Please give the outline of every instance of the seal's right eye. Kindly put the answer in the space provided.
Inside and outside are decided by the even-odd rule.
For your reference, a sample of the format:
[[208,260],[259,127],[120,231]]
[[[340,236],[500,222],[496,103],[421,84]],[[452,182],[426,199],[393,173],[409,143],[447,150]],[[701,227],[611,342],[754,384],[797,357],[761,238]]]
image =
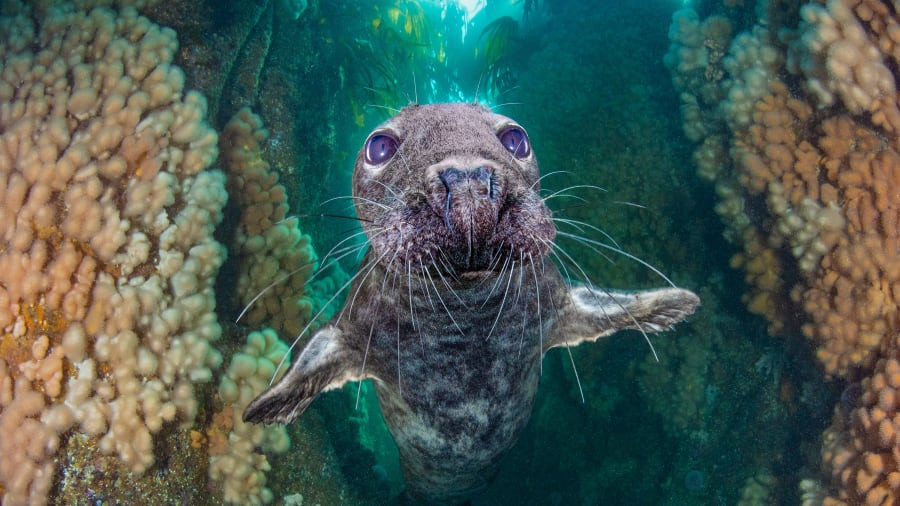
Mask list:
[[365,162],[370,165],[380,165],[390,160],[394,155],[398,148],[398,140],[394,137],[385,133],[378,133],[369,138],[366,144],[365,151]]
[[515,126],[511,126],[501,130],[498,134],[498,138],[505,148],[515,157],[519,159],[525,159],[530,155],[531,151],[527,135],[520,127]]

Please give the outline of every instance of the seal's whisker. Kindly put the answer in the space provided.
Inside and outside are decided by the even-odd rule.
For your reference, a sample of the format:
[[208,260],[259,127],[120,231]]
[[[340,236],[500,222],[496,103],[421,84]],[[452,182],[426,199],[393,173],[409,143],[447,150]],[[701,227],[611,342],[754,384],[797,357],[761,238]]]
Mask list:
[[490,338],[493,333],[502,313],[508,294],[509,294],[510,286],[515,268],[515,263],[513,260],[510,270],[506,287],[498,310],[497,315],[486,338],[486,340]]
[[647,209],[647,207],[643,205],[627,201],[621,201],[615,200],[617,201],[611,201],[611,203],[635,207],[642,209]]
[[516,105],[523,105],[523,103],[519,102],[506,102],[504,103],[503,103],[491,106],[488,106],[488,109],[493,112],[497,109],[498,109],[505,106]]
[[[436,269],[436,271],[439,276],[444,284],[451,292],[460,304],[466,309],[470,309],[468,305],[461,299],[456,291],[447,281],[444,277],[440,269]],[[431,258],[434,264],[435,259],[429,250],[428,253]]]
[[546,197],[542,199],[545,203],[553,198],[570,198],[578,200],[584,203],[588,203],[589,201],[582,197],[573,194],[565,193],[561,193],[559,194],[554,194],[550,196]]
[[[338,315],[334,320],[334,325],[337,326],[342,320],[346,312],[348,319],[352,319],[352,302],[349,306],[345,304]],[[358,294],[360,290],[360,287],[364,285],[366,279],[376,267],[377,263],[370,267],[368,272],[360,278],[360,282],[357,286],[356,290],[356,294]],[[361,268],[358,272],[359,273],[363,272]],[[354,295],[354,301],[356,296]]]
[[300,218],[317,217],[334,218],[350,220],[360,222],[372,223],[372,220],[361,218],[356,216],[342,215],[330,213],[305,213],[289,216],[284,218],[275,223],[276,225],[281,224],[292,218]]
[[496,267],[502,257],[501,250],[494,249],[492,252],[492,260],[489,265],[488,270],[493,271]]
[[[560,267],[563,271],[567,284],[571,285],[571,279],[568,271],[562,258],[556,253],[555,249],[559,249],[565,253],[560,247],[554,244],[551,244],[551,254],[556,258],[558,262]],[[608,322],[612,323],[612,319],[606,310],[602,305],[600,308],[606,318]],[[574,260],[571,261],[575,264]]]
[[410,316],[413,320],[413,327],[419,335],[419,345],[422,349],[422,358],[425,359],[425,340],[422,336],[422,323],[420,319],[418,325],[415,321],[413,306],[412,289],[412,261],[406,261],[407,277],[407,286],[409,290],[409,298]]
[[[584,393],[573,355],[569,341],[568,335],[566,335],[564,340],[565,342],[565,347],[570,360],[575,377],[580,396],[583,404],[585,403],[585,398]],[[557,308],[553,297],[550,297],[550,303],[557,320],[558,322],[562,318]]]
[[[563,271],[567,284],[571,285],[571,278],[567,269],[565,263],[561,257],[556,253],[555,249],[559,249],[565,253],[558,245],[551,243],[550,246],[551,247],[550,252],[557,260],[560,267]],[[612,319],[606,310],[601,306],[600,308],[606,318],[608,322],[612,323]],[[572,262],[577,266],[577,262],[576,264],[573,259]]]
[[484,308],[485,305],[490,301],[492,296],[495,292],[497,287],[502,279],[504,273],[510,262],[510,257],[507,256],[506,261],[503,266],[500,272],[496,277],[496,279],[492,288],[482,304],[479,309]]
[[[365,107],[373,108],[377,108],[389,111],[393,115],[397,114],[400,112],[398,109],[384,105],[368,103]],[[366,87],[364,88],[368,90],[378,93],[374,89]]]
[[564,188],[553,193],[548,196],[543,198],[545,202],[553,197],[573,189],[593,189],[598,190],[604,192],[609,192],[606,189],[595,185],[579,184],[581,185],[574,185]]
[[[360,270],[346,281],[329,299],[316,314],[311,318],[303,329],[297,335],[282,358],[277,365],[268,386],[271,386],[281,369],[285,361],[292,351],[296,346],[300,339],[326,310],[330,305],[352,282],[358,278],[362,271]],[[369,262],[370,264],[377,265],[384,255],[378,259]]]
[[306,268],[315,264],[314,260],[313,262],[306,262],[299,267],[280,277],[262,289],[246,304],[235,320],[235,324],[239,322],[241,318],[245,315],[252,305],[270,289],[284,281],[298,272]]
[[376,179],[371,179],[371,182],[378,184],[385,188],[389,192],[392,194],[397,201],[406,206],[405,198],[400,194],[399,194],[392,188],[388,185]]
[[[381,184],[386,189],[404,206],[409,206],[405,198],[406,190],[405,189],[399,194],[390,186],[376,179],[372,180]],[[406,158],[404,152],[405,144],[401,144],[398,148],[395,154],[399,158],[399,162],[407,169],[411,169],[411,164]]]
[[608,239],[612,242],[614,246],[619,247],[621,246],[615,241],[613,237],[602,229],[596,226],[586,222],[580,220],[576,220],[567,218],[557,217],[551,218],[555,221],[573,226],[577,228],[582,232],[585,231],[579,227],[585,227],[598,232]]
[[[522,267],[519,272],[519,275],[517,283],[516,296],[515,300],[513,304],[518,305],[520,296],[522,292],[522,287],[525,269],[524,266],[524,256],[521,250],[520,253],[520,258],[519,262]],[[522,312],[523,317],[522,322],[522,331],[520,337],[520,341],[517,354],[517,361],[520,357],[522,348],[524,343],[524,333],[525,335],[527,316],[529,312],[526,307]]]
[[[329,258],[341,245],[350,240],[361,235],[365,235],[366,231],[362,230],[345,238],[333,246],[329,251],[323,258],[323,262],[327,261]],[[374,227],[369,230],[374,233],[373,237],[376,237],[381,234],[381,232],[385,230],[384,227]],[[354,245],[349,248],[359,247],[358,245]],[[365,246],[366,242],[362,242],[362,246]]]
[[[295,269],[277,279],[258,292],[244,307],[235,320],[237,324],[241,319],[249,310],[266,292],[307,267],[316,263],[314,262],[307,262]],[[345,239],[336,245],[322,260],[322,265],[307,279],[307,283],[313,281],[319,273],[326,270],[339,260],[353,253],[354,251],[365,247],[365,243],[361,245],[348,247],[341,250],[341,254],[336,258],[329,260],[329,257],[340,244],[359,234],[353,234],[355,235]]]
[[537,313],[539,322],[539,334],[540,346],[538,356],[540,376],[542,373],[543,342],[543,325],[540,298],[540,286],[532,254],[529,253],[528,257],[531,265],[531,269],[534,277],[537,309]]
[[553,221],[572,226],[574,228],[580,232],[585,234],[586,230],[582,225],[584,224],[575,220],[567,219],[553,216],[555,217],[550,217]]
[[[440,260],[445,272],[456,282],[460,282],[456,272],[455,268],[453,268],[445,254],[442,250],[438,250],[438,257]],[[433,262],[436,269],[438,269],[437,265]],[[434,260],[433,256],[431,260]]]
[[[401,331],[401,325],[400,310],[398,305],[396,317],[397,323],[397,384],[400,397],[402,398],[401,364],[400,343]],[[397,271],[394,274],[394,280],[392,280],[392,288],[394,284],[397,276]]]
[[[306,281],[307,284],[315,280],[319,275],[327,270],[341,260],[355,253],[364,251],[367,247],[368,243],[364,242],[359,244],[347,246],[337,250],[332,253],[331,251],[324,257],[320,266]],[[337,254],[333,258],[329,258],[333,254]],[[380,235],[380,231],[376,236]]]
[[423,287],[428,301],[432,310],[432,311],[436,311],[427,283],[424,282],[425,274],[425,268],[422,262],[421,258],[419,258],[419,262],[420,270],[423,274],[418,278]]
[[570,345],[567,338],[565,347],[569,357],[572,366],[576,381],[579,391],[582,403],[585,404],[585,398],[584,393],[577,369],[574,360]]
[[382,282],[381,293],[384,293],[387,279],[387,275],[394,269],[390,269],[390,266],[399,254],[399,250],[397,250],[388,262],[385,264],[387,268],[385,269],[386,271],[385,276]]
[[[526,330],[527,317],[528,311],[523,311],[522,326],[522,330],[520,336],[520,341],[517,356],[517,361],[521,357],[521,353],[524,343],[524,338]],[[520,289],[521,287],[521,276],[520,278]],[[520,270],[524,271],[524,267]]]
[[[494,271],[494,270],[502,257],[501,251],[494,249],[491,254],[491,260],[486,270],[489,271]],[[475,285],[478,289],[485,283],[490,280],[489,275],[478,281],[479,282]]]
[[480,73],[479,77],[474,94],[473,105],[478,105],[478,96],[480,89],[481,82],[485,75],[486,70],[482,70],[481,75]]
[[559,266],[562,270],[564,279],[567,284],[571,286],[571,278],[563,260],[559,256],[555,251],[556,246],[554,243],[544,240],[542,241],[549,246],[549,254],[556,258],[557,262]]
[[375,320],[373,319],[368,336],[364,353],[362,364],[360,370],[357,395],[356,397],[355,410],[358,410],[359,403],[361,392],[362,385],[365,377],[365,369],[367,358],[369,351],[371,341],[374,331],[375,324]]
[[678,287],[666,276],[658,269],[647,262],[619,248],[614,247],[604,243],[564,232],[558,231],[558,235],[566,237],[578,238],[593,245],[613,251],[641,264],[650,269],[673,287],[674,288]]
[[412,278],[412,263],[409,259],[407,262],[407,280],[410,305],[410,316],[414,329],[418,335],[423,359],[425,358],[425,351],[424,340],[422,335],[421,320],[417,324],[416,319],[413,301]]
[[[349,256],[366,250],[369,245],[366,241],[362,243],[346,246],[336,250],[333,248],[322,260],[323,264],[307,279],[306,283],[313,281],[317,278],[319,274],[323,272],[341,260]],[[383,232],[380,232],[372,237],[376,237]]]
[[516,85],[512,86],[505,89],[501,91],[495,95],[495,98],[499,98],[506,94],[521,88],[521,85]]
[[[365,377],[365,368],[372,338],[377,320],[373,318],[367,340],[360,372],[360,376],[356,401],[355,409],[359,409],[358,408],[362,385]],[[382,284],[383,286],[389,272],[389,271],[385,269],[384,279]],[[370,306],[374,304],[376,299],[372,298],[369,303]]]
[[528,189],[532,189],[540,183],[540,181],[547,177],[558,174],[572,174],[572,171],[564,170],[558,170],[556,171],[552,171],[545,174],[539,177]]
[[[572,237],[564,237],[562,238],[570,239],[574,240],[582,244],[601,256],[612,264],[616,264],[616,261],[612,258],[589,243],[585,242],[583,237],[579,236],[574,236],[574,233]],[[559,230],[557,233],[560,234]]]
[[[413,303],[412,286],[411,261],[407,260],[406,263],[407,269],[407,278],[408,296],[409,302],[410,318],[413,329],[418,332],[420,331],[420,327],[417,323]],[[408,247],[407,252],[408,254]]]
[[[648,335],[643,327],[627,308],[623,305],[606,289],[601,287],[600,290],[606,294],[610,299],[616,302],[616,305],[626,313],[637,329],[642,335],[650,348],[653,355],[658,363],[659,359],[655,349]],[[581,273],[583,275],[585,282],[592,294],[594,294],[597,286],[590,279],[578,263],[562,248],[558,245],[556,245],[557,249],[567,257]]]
[[350,195],[344,196],[339,196],[328,199],[322,202],[319,206],[323,206],[328,203],[339,200],[344,199],[358,200],[368,204],[374,205],[386,210],[392,210],[389,206],[375,201],[371,199],[363,197]]
[[[465,334],[454,318],[451,312],[445,303],[442,296],[440,294],[429,271],[426,270],[426,273],[435,291],[435,293],[440,303],[450,318],[452,323],[457,329],[464,338]],[[436,271],[440,274],[440,270]]]
[[[518,305],[519,301],[519,298],[521,294],[521,290],[524,273],[524,254],[520,249],[519,253],[520,255],[519,263],[521,268],[519,272],[518,286],[517,287],[516,298],[513,305]],[[524,312],[527,313],[527,311]]]
[[372,273],[380,262],[388,253],[383,253],[376,262],[371,264],[371,266],[362,266],[358,269],[357,274],[362,273],[364,269],[368,268],[368,270],[358,284],[349,305],[345,305],[338,317],[339,321],[347,309],[348,319],[352,318],[352,313],[356,298],[364,284],[365,279]]

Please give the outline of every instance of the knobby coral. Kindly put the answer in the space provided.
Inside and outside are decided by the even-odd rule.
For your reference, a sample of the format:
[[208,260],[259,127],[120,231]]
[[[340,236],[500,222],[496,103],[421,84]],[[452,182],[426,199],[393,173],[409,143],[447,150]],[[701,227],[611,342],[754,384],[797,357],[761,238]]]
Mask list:
[[237,256],[238,274],[234,293],[240,306],[249,305],[246,322],[255,325],[265,323],[286,336],[297,336],[314,314],[314,303],[306,294],[307,281],[317,266],[317,256],[311,245],[310,237],[299,230],[297,217],[286,217],[289,209],[285,189],[278,181],[278,175],[262,157],[262,144],[268,139],[268,131],[263,127],[261,118],[244,107],[227,124],[221,138],[223,164],[229,175],[229,194],[233,195],[241,213],[231,248]]
[[212,284],[225,253],[212,236],[226,198],[223,174],[206,169],[217,156],[217,134],[205,123],[206,103],[201,94],[183,91],[184,73],[170,62],[177,46],[175,34],[127,8],[119,12],[101,8],[84,11],[65,6],[50,8],[39,23],[25,15],[0,19],[0,218],[0,479],[4,504],[44,503],[53,475],[53,458],[63,433],[72,428],[97,438],[100,451],[119,456],[124,465],[139,474],[153,463],[153,437],[167,421],[192,422],[197,412],[194,384],[211,381],[222,357],[210,344],[220,336]]
[[[745,298],[750,310],[768,318],[772,332],[800,331],[811,340],[827,375],[861,382],[865,393],[853,406],[838,409],[822,450],[829,481],[820,495],[806,485],[807,498],[831,494],[831,502],[882,504],[900,499],[900,479],[894,471],[900,467],[900,444],[889,430],[896,404],[892,379],[900,318],[900,192],[900,118],[895,70],[900,62],[900,24],[887,4],[870,0],[832,0],[803,4],[793,25],[775,26],[763,14],[752,28],[732,39],[727,54],[721,59],[712,56],[722,41],[710,36],[709,23],[721,23],[720,15],[702,20],[690,9],[676,13],[670,33],[672,46],[666,60],[681,94],[686,134],[699,145],[695,154],[701,175],[715,182],[721,201],[716,209],[729,227],[729,237],[744,249],[732,263],[745,269],[751,292]],[[773,5],[757,11],[771,13]]]
[[[233,504],[265,504],[273,501],[272,492],[267,488],[265,472],[270,469],[266,455],[256,451],[260,449],[269,453],[283,453],[289,448],[290,442],[284,426],[262,426],[244,422],[242,418],[243,410],[253,399],[268,387],[270,380],[276,379],[276,368],[283,359],[287,361],[288,346],[279,340],[275,330],[268,329],[250,333],[244,348],[233,356],[225,375],[221,378],[218,393],[225,406],[222,412],[221,432],[224,439],[223,444],[210,447],[209,476],[224,489],[223,500]],[[286,371],[282,367],[278,378]]]

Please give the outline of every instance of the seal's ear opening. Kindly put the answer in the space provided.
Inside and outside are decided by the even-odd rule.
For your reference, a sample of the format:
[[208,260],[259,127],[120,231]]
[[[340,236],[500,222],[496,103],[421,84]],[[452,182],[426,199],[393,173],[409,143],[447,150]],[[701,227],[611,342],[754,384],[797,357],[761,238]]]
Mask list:
[[282,378],[250,403],[244,410],[243,421],[254,423],[290,423],[300,416],[321,392],[341,387],[345,382],[359,379],[349,372],[353,369],[351,358],[352,354],[342,344],[340,339],[341,331],[329,326],[321,329],[314,335],[290,369]]

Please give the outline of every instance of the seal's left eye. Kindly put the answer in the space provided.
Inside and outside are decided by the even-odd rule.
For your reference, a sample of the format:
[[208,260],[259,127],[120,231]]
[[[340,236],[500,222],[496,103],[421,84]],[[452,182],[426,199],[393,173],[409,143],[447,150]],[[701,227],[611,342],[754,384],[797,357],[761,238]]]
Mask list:
[[379,165],[385,163],[393,157],[398,148],[398,143],[397,139],[387,134],[382,133],[371,136],[367,142],[365,149],[365,162],[371,165]]
[[498,134],[498,138],[505,148],[514,156],[519,159],[527,158],[531,152],[530,146],[527,135],[521,128],[512,126],[503,130]]

